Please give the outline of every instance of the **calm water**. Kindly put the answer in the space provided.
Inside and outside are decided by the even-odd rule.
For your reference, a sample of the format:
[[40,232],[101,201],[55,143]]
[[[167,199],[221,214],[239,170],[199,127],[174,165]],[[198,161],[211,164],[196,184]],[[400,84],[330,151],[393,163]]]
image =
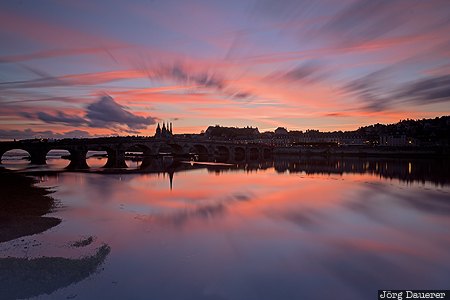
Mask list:
[[[1,276],[22,274],[28,281],[13,282],[25,296],[40,299],[240,299],[244,300],[279,299],[376,299],[377,289],[448,289],[450,280],[450,195],[448,162],[364,159],[328,160],[291,159],[247,164],[210,166],[182,164],[169,172],[138,174],[57,173],[50,175],[37,175],[41,186],[50,187],[56,192],[52,195],[59,201],[59,208],[50,215],[63,219],[61,224],[43,233],[0,244],[0,260],[9,257],[30,259],[11,265],[0,264]],[[43,278],[32,258],[49,257],[41,265],[55,265],[64,278],[58,281],[51,273]],[[64,165],[64,161],[56,159],[49,169]],[[40,277],[38,285],[32,280],[37,273]],[[6,297],[15,297],[12,290]]]

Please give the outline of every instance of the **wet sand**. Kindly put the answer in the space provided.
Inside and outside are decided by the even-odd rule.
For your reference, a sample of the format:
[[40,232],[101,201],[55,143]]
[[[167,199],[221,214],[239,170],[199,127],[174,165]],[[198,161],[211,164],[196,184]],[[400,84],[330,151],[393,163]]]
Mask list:
[[18,238],[43,232],[59,224],[62,220],[52,217],[44,217],[42,216],[55,210],[55,200],[49,195],[51,191],[47,189],[34,186],[36,182],[33,179],[11,171],[0,168],[0,191],[1,195],[0,199],[0,242],[4,242]]
[[[0,299],[21,299],[33,297],[43,294],[49,295],[59,289],[83,280],[99,270],[99,268],[104,262],[111,250],[108,245],[103,245],[92,255],[74,259],[59,257],[43,257],[32,259],[11,257],[0,259]],[[76,295],[65,297],[68,299],[75,298]]]

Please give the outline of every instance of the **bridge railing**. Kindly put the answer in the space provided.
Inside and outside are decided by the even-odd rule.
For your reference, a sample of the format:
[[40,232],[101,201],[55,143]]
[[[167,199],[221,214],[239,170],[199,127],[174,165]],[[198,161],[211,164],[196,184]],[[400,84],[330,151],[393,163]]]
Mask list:
[[39,139],[12,141],[1,141],[0,146],[17,145],[50,145],[53,147],[57,145],[61,146],[64,145],[78,145],[106,144],[127,143],[127,144],[134,143],[187,143],[191,144],[194,143],[215,145],[219,144],[234,145],[243,145],[250,146],[248,145],[272,147],[270,141],[252,140],[229,140],[225,139],[187,138],[179,138],[175,137],[168,139],[162,139],[151,137],[105,137],[103,138],[82,138],[48,139]]

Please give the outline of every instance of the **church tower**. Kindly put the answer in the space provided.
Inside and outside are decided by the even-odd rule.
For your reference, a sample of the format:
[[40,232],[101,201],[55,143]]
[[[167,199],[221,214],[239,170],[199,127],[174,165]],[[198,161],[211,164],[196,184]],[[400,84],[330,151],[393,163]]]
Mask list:
[[163,122],[162,132],[161,133],[163,137],[166,137],[167,135],[167,130],[165,122]]
[[162,129],[161,127],[159,123],[158,123],[154,137],[157,138],[170,138],[173,136],[172,129],[172,123],[167,122],[163,122]]
[[161,130],[159,122],[156,129],[155,136],[157,138],[161,138]]

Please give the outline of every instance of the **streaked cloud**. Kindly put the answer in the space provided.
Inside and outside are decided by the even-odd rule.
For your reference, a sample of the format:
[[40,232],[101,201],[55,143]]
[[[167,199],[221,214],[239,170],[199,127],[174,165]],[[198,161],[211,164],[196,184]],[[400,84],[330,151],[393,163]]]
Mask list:
[[60,111],[58,111],[56,115],[52,115],[45,112],[38,112],[36,113],[36,117],[40,120],[47,123],[60,123],[68,125],[77,126],[85,124],[86,122],[83,118],[76,116],[72,116]]
[[355,96],[364,104],[366,109],[373,111],[384,111],[396,106],[407,105],[421,106],[436,103],[446,103],[450,102],[450,75],[442,75],[425,77],[396,86],[393,88],[386,83],[387,79],[385,77],[388,70],[381,70],[351,82],[345,88],[350,94]]
[[40,78],[29,80],[10,81],[0,82],[0,89],[14,89],[37,88],[62,87],[65,86],[88,85],[96,85],[126,79],[146,78],[146,75],[139,71],[133,70],[125,70],[121,71],[101,72],[80,74],[49,77],[45,76]]
[[325,79],[327,76],[326,70],[317,62],[312,61],[308,61],[303,63],[284,72],[276,72],[272,74],[267,78],[270,80],[280,80],[288,82],[300,82],[307,83],[311,84]]
[[212,124],[235,126],[257,125],[260,129],[274,129],[279,125],[302,130],[310,128],[348,130],[372,123],[396,122],[400,118],[423,118],[450,113],[449,102],[450,2],[446,0],[373,1],[369,0],[345,0],[338,2],[330,0],[282,1],[268,0],[211,2],[185,1],[160,1],[144,3],[137,1],[118,2],[113,5],[104,0],[94,3],[78,0],[77,4],[61,2],[27,2],[21,5],[6,1],[0,4],[0,129],[62,132],[80,130],[104,134],[133,132],[147,135],[154,130],[155,120],[177,118],[175,129],[198,130]]
[[83,55],[100,54],[104,54],[111,55],[111,50],[121,47],[114,47],[104,48],[98,47],[96,48],[77,48],[69,49],[53,49],[45,51],[41,51],[32,53],[22,54],[18,54],[6,56],[0,56],[0,63],[16,63],[30,60],[45,59],[62,57],[66,56]]
[[419,104],[428,104],[438,102],[450,102],[450,74],[446,75],[438,76],[432,76],[421,79],[407,84],[401,88],[396,97],[405,101],[413,102]]
[[234,87],[229,82],[218,70],[196,70],[180,63],[176,61],[176,63],[157,66],[150,73],[150,78],[158,80],[169,80],[174,81],[179,84],[182,84],[194,90],[209,89],[218,94],[235,99],[248,99],[252,97],[251,93],[247,91],[241,91]]

